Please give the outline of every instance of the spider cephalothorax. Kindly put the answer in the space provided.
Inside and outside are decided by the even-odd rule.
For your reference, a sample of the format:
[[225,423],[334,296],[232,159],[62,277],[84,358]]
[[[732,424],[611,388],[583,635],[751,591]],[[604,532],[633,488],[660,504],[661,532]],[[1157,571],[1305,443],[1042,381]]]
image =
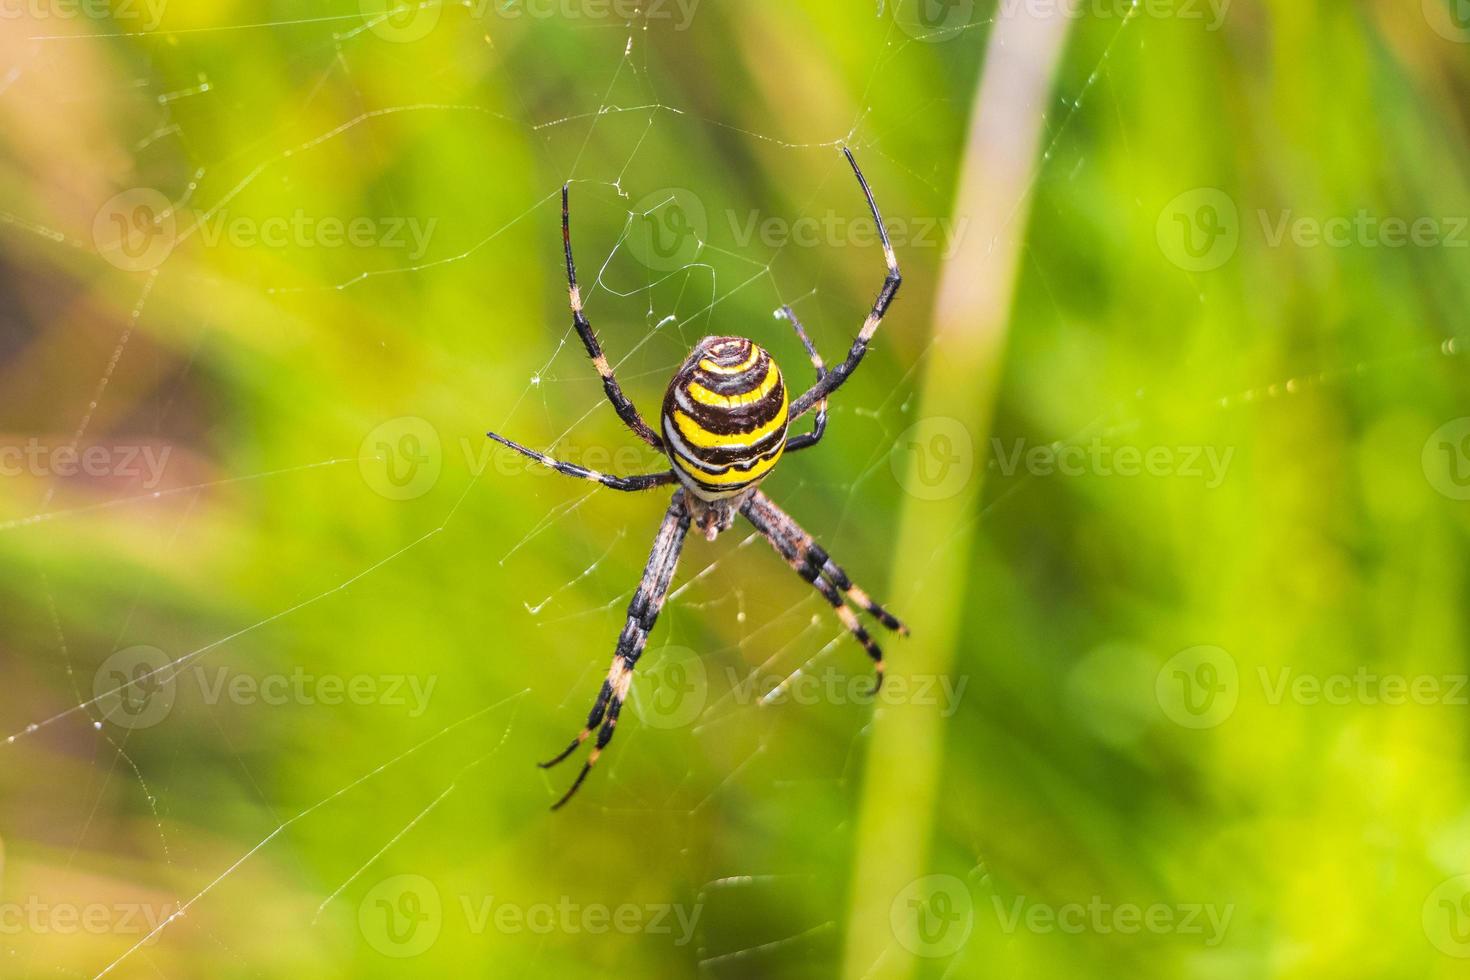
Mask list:
[[[562,227],[573,324],[619,417],[638,437],[668,456],[673,466],[663,473],[618,477],[560,461],[491,432],[490,437],[566,475],[592,480],[617,490],[636,491],[678,483],[628,613],[609,671],[583,729],[563,753],[541,765],[548,768],[569,756],[597,729],[596,744],[573,784],[552,808],[560,807],[577,791],[613,734],[632,682],[633,672],[664,603],[685,537],[692,525],[712,540],[744,515],[803,579],[816,588],[872,659],[881,686],[884,656],[848,604],[864,611],[888,629],[906,633],[901,623],[860,589],[814,540],[757,488],[782,456],[818,444],[826,430],[826,400],[851,374],[862,359],[901,283],[898,265],[873,196],[849,149],[842,149],[864,193],[882,244],[888,272],[871,310],[843,362],[829,372],[790,307],[778,311],[791,322],[816,371],[816,384],[791,401],[780,371],[766,351],[746,338],[723,336],[702,339],[681,366],[667,389],[660,415],[661,434],[653,430],[623,392],[584,312],[570,243],[568,189],[562,189]],[[812,431],[789,436],[789,423],[813,411]]]

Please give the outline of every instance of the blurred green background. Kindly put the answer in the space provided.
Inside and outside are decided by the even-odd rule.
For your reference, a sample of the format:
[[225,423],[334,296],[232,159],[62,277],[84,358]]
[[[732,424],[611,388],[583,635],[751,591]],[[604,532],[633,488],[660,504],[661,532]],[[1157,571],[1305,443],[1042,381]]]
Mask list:
[[[1466,618],[1470,416],[1462,321],[1470,298],[1470,11],[1443,1],[1069,3],[1059,67],[1039,80],[1040,144],[1010,181],[1020,252],[994,399],[986,382],[922,391],[947,348],[933,336],[938,281],[985,277],[989,263],[954,267],[988,231],[957,205],[968,121],[997,20],[1052,11],[1052,4],[743,2],[432,4],[386,13],[383,3],[27,3],[8,6],[0,39],[0,595],[0,837],[0,972],[9,977],[112,976],[1412,977],[1465,975],[1470,955],[1470,811]],[[921,637],[943,607],[962,615],[942,672],[918,673],[890,637],[888,698],[865,699],[871,667],[823,602],[742,525],[713,544],[691,539],[615,742],[569,808],[546,812],[575,769],[536,770],[580,725],[608,662],[667,495],[598,492],[490,450],[486,428],[621,474],[659,465],[617,421],[568,323],[556,191],[571,180],[573,231],[589,312],[627,390],[651,417],[673,368],[704,334],[741,333],[770,348],[796,388],[811,371],[776,307],[791,302],[831,363],[848,347],[883,276],[863,202],[836,148],[857,152],[892,228],[906,283],[870,357],[837,397],[824,444],[783,462],[764,488]],[[938,746],[897,764],[935,777],[933,798],[883,793],[875,742],[914,717],[939,726]],[[960,542],[962,575],[928,574],[899,525]],[[859,830],[876,822],[911,826],[919,857]],[[904,887],[867,895],[856,868]]]

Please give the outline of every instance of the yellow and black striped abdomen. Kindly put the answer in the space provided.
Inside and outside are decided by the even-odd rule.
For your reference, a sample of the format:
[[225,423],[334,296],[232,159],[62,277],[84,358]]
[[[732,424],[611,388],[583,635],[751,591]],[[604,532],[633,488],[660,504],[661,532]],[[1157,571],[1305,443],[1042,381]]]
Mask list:
[[734,495],[757,483],[772,469],[784,450],[788,423],[788,396],[780,371],[766,351],[745,338],[711,336],[698,344],[674,377],[665,396],[661,420],[664,439],[676,473],[694,494],[709,501]]

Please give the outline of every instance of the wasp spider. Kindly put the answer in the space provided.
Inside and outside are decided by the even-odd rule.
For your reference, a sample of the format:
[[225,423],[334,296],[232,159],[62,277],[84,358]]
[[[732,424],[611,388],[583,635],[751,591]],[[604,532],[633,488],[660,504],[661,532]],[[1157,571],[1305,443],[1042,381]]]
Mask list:
[[[900,271],[874,197],[850,150],[843,148],[876,223],[887,266],[887,275],[868,316],[843,362],[829,371],[789,306],[778,312],[791,322],[816,371],[816,383],[792,401],[781,373],[769,353],[748,339],[728,336],[707,337],[694,348],[669,384],[662,406],[659,432],[654,432],[622,390],[584,312],[572,256],[567,187],[562,189],[562,230],[573,324],[619,417],[638,437],[667,455],[673,467],[662,473],[617,477],[559,461],[492,432],[489,437],[565,475],[591,480],[616,490],[636,491],[677,484],[638,588],[632,599],[612,663],[582,730],[563,752],[540,766],[551,767],[567,758],[596,730],[596,742],[574,782],[552,808],[559,808],[574,795],[611,739],[630,688],[635,667],[663,605],[686,534],[694,526],[710,540],[732,526],[737,513],[747,518],[801,577],[817,589],[875,664],[876,688],[882,684],[883,654],[844,599],[872,616],[885,627],[906,634],[908,629],[860,588],[799,525],[756,487],[784,454],[817,445],[827,426],[826,400],[858,367],[901,283]],[[809,412],[815,413],[810,432],[789,436],[789,424]]]

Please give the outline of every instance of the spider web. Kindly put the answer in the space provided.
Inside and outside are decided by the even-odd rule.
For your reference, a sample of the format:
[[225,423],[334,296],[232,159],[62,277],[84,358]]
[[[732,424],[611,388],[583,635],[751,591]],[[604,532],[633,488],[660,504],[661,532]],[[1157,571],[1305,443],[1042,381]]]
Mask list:
[[[838,241],[836,251],[741,239],[748,214],[787,222],[865,212],[836,148],[854,147],[888,216],[945,215],[973,80],[993,17],[915,32],[900,9],[849,9],[862,39],[837,107],[778,101],[776,61],[804,85],[836,84],[794,60],[801,48],[780,33],[740,39],[764,111],[722,116],[685,89],[676,33],[649,8],[571,25],[426,2],[394,15],[324,7],[316,15],[200,22],[172,9],[158,28],[37,21],[5,50],[0,99],[33,120],[94,84],[98,125],[117,136],[111,186],[59,187],[55,200],[0,198],[6,248],[78,300],[72,309],[26,297],[31,317],[70,324],[82,338],[49,354],[10,427],[77,450],[123,437],[176,449],[164,481],[34,479],[8,502],[0,526],[20,604],[6,617],[15,682],[0,701],[8,776],[6,896],[48,908],[104,906],[107,928],[6,931],[0,949],[15,975],[122,975],[189,970],[391,972],[399,962],[379,955],[358,917],[382,881],[420,874],[444,896],[500,896],[523,907],[568,896],[581,906],[664,901],[702,910],[686,951],[645,929],[628,958],[674,956],[712,975],[807,971],[836,957],[855,783],[873,707],[844,694],[798,697],[800,684],[866,679],[866,662],[821,600],[741,524],[713,546],[692,539],[635,687],[635,700],[702,676],[698,710],[676,721],[637,709],[569,812],[543,814],[576,763],[538,778],[528,766],[577,730],[605,669],[664,498],[619,495],[507,465],[479,436],[483,428],[632,473],[658,465],[615,420],[568,321],[557,266],[558,184],[568,181],[586,307],[626,389],[651,417],[664,380],[703,334],[745,333],[775,352],[794,388],[808,366],[776,309],[790,303],[833,363],[860,322],[884,271],[877,247]],[[940,250],[897,242],[909,281],[866,364],[834,404],[827,444],[787,461],[766,489],[894,610],[917,604],[930,582],[884,583],[885,552],[903,545],[866,517],[895,510],[904,494],[889,454],[915,420],[916,380],[935,351],[922,329]],[[1093,182],[1091,145],[1128,136],[1108,81],[1116,60],[1140,58],[1145,35],[1132,10],[1079,26],[1046,125],[1045,150],[1015,215],[1046,189]],[[330,250],[227,242],[223,259],[200,257],[221,226],[326,196],[322,214],[352,213],[329,185],[360,167],[370,211],[439,218],[423,255],[392,247]],[[349,520],[318,529],[293,515],[363,490],[378,457],[364,436],[381,423],[432,417],[442,473],[422,495],[354,502]],[[418,706],[202,700],[218,669],[245,679],[306,673],[437,682],[437,694]],[[177,229],[169,257],[148,270],[114,269],[70,200],[100,201],[130,185],[159,189]],[[1449,337],[1342,363],[1329,359],[1227,391],[1184,391],[1219,428],[1244,404],[1288,400],[1459,349]],[[1136,435],[1181,393],[1099,392],[1083,408],[1002,418],[1000,428],[1055,448]],[[432,171],[435,147],[498,161],[496,183],[469,176],[446,182],[440,200],[405,200],[394,184],[396,153]],[[239,63],[239,49],[290,44],[282,116],[247,138],[235,128],[268,101]],[[518,932],[476,937],[518,971],[570,963],[591,937]],[[641,236],[693,200],[710,212],[689,258],[639,255]],[[402,72],[401,23],[429,13],[446,59],[438,76]],[[132,687],[174,691],[170,717],[157,726],[119,726],[115,711]],[[163,654],[123,683],[94,683],[107,658],[144,643]],[[705,3],[688,23],[689,36],[748,28],[737,5]],[[998,476],[974,521],[992,522],[1039,480]],[[754,843],[797,810],[808,815],[795,849]],[[534,42],[554,31],[576,55],[540,63]],[[344,406],[317,395],[366,377],[359,403]],[[1048,255],[1031,249],[1027,273],[1048,290]],[[678,166],[686,151],[744,176]],[[638,876],[648,848],[659,848],[653,886]],[[47,90],[79,65],[98,77]],[[279,392],[250,379],[249,371],[280,374]],[[500,624],[535,648],[503,645]]]

